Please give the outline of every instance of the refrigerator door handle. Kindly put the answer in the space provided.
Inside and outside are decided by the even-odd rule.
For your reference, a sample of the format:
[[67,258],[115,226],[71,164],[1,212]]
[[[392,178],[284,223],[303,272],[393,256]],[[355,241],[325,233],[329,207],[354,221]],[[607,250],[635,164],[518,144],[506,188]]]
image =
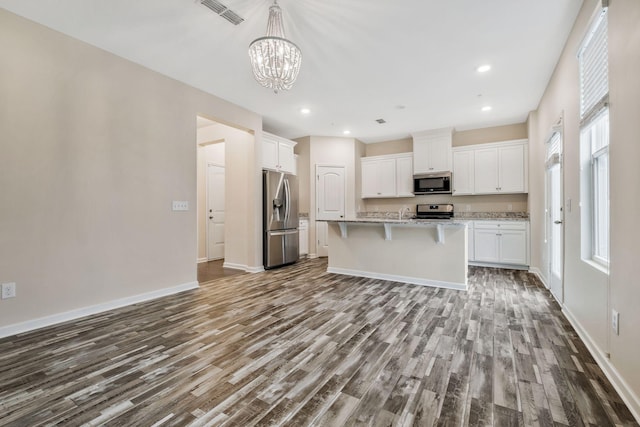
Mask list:
[[289,235],[298,233],[298,230],[296,229],[289,230],[277,231],[271,231],[267,233],[271,236],[276,236]]
[[290,191],[289,182],[285,177],[284,181],[285,199],[285,221],[288,221],[290,216],[290,212],[291,196]]

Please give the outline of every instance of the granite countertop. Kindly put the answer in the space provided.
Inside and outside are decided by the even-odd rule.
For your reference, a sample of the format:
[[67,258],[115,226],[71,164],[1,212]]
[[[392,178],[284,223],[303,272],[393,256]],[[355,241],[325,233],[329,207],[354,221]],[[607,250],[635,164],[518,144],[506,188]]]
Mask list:
[[480,220],[521,221],[529,221],[529,214],[526,212],[455,212],[453,220],[421,220],[413,218],[416,213],[410,212],[406,213],[406,218],[400,219],[397,211],[395,212],[361,212],[357,213],[356,220],[359,222],[383,222],[427,221],[442,222]]
[[360,223],[383,224],[398,224],[421,225],[426,225],[439,224],[460,226],[465,225],[465,221],[460,221],[455,219],[419,219],[411,217],[399,219],[397,213],[395,218],[391,217],[350,217],[338,220],[327,220],[327,222]]

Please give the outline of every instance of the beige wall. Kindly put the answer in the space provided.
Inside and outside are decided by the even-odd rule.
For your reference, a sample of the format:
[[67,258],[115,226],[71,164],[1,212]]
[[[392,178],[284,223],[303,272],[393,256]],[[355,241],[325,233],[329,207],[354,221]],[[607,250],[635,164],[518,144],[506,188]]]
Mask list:
[[[246,171],[252,167],[247,163],[246,153],[251,152],[254,138],[251,133],[222,124],[211,125],[197,130],[198,152],[197,179],[198,183],[198,206],[197,213],[198,235],[198,260],[206,259],[206,176],[207,164],[211,163],[221,166],[225,166],[225,206],[226,211],[225,224],[225,263],[246,265],[245,262],[237,262],[246,257],[247,245],[246,238],[235,230],[226,226],[226,221],[230,220],[232,224],[236,215],[245,208],[243,200],[238,197],[237,187],[247,185]],[[226,168],[227,161],[232,167]],[[239,166],[244,164],[244,168]]]
[[[261,118],[256,114],[0,9],[0,106],[0,239],[0,282],[17,282],[17,298],[0,301],[0,328],[66,312],[151,293],[196,281],[197,234],[196,213],[196,118],[198,114],[253,131],[261,129]],[[229,249],[238,257],[234,262],[254,266],[260,265],[260,238],[258,208],[259,163],[253,141],[244,146],[243,162],[236,165],[241,184],[236,189],[238,213],[226,223],[232,232],[238,232],[243,246]],[[191,208],[186,212],[171,212],[171,200],[188,200]]]
[[[637,268],[640,230],[637,224],[637,213],[640,208],[640,193],[636,190],[640,179],[638,164],[640,153],[638,138],[640,134],[640,82],[640,33],[637,26],[640,21],[640,1],[611,0],[609,11],[609,51],[610,119],[611,251],[610,277],[581,259],[580,167],[579,156],[579,86],[576,53],[598,2],[586,0],[537,111],[530,115],[530,195],[532,242],[532,264],[546,274],[547,249],[544,245],[544,145],[554,123],[560,116],[564,117],[565,265],[564,290],[564,310],[573,319],[578,331],[595,352],[597,359],[625,397],[636,415],[640,414],[640,371],[637,360],[640,353],[640,341],[637,327],[640,323],[640,312],[636,308],[640,297]],[[620,312],[620,335],[611,334],[610,319],[611,308]],[[571,211],[567,208],[571,200]]]
[[299,212],[308,214],[310,211],[310,188],[310,178],[312,174],[310,172],[310,137],[306,137],[295,140],[297,143],[294,149],[296,154],[298,155],[297,164],[298,172],[297,170],[299,193]]
[[377,143],[365,144],[365,156],[368,157],[381,155],[385,155],[401,153],[412,152],[413,150],[413,138],[407,138],[405,139],[388,141]]
[[462,131],[454,131],[452,139],[452,143],[453,147],[505,141],[528,138],[528,131],[526,123],[519,123],[502,126],[482,128]]
[[[418,196],[411,198],[383,199],[367,199],[363,200],[359,210],[364,211],[396,212],[401,209],[409,208],[414,213],[416,204],[435,203],[453,203],[455,211],[484,212],[526,212],[528,208],[528,198],[526,194],[512,194],[510,195],[463,196],[440,195]],[[478,144],[528,138],[527,123],[477,129],[453,133],[453,145],[457,146]],[[371,144],[366,144],[365,152],[367,157],[379,155],[395,154],[413,151],[413,143],[411,138]],[[362,180],[358,174],[357,179],[358,185]]]
[[316,232],[315,228],[316,210],[316,202],[315,198],[316,192],[316,165],[341,166],[345,166],[346,178],[346,215],[351,216],[355,215],[356,209],[356,161],[360,161],[354,157],[358,149],[357,144],[359,142],[352,138],[336,137],[326,137],[310,136],[309,141],[310,147],[309,180],[310,185],[309,190],[310,195],[309,200],[309,204],[310,208],[309,212],[310,224],[309,230],[310,256],[317,254],[316,249]]

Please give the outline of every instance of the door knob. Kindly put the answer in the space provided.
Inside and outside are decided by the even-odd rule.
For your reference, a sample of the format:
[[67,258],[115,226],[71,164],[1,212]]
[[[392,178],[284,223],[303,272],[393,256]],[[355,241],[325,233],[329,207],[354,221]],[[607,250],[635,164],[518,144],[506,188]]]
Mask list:
[[209,219],[213,219],[215,217],[211,216],[210,215]]
[[564,222],[560,220],[556,220],[555,222],[554,220],[554,224],[561,224]]

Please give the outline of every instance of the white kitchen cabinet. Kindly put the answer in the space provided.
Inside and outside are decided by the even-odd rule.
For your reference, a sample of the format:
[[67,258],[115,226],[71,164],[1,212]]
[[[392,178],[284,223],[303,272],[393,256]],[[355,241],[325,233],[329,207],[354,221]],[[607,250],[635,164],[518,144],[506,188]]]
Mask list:
[[483,144],[470,146],[456,147],[453,151],[453,195],[526,193],[528,189],[528,145],[527,140],[516,140],[497,143]]
[[299,253],[300,257],[308,255],[309,251],[309,223],[308,219],[299,219],[299,225],[298,229],[299,233]]
[[295,163],[294,150],[296,142],[265,132],[262,133],[262,164],[263,168],[287,173],[295,173],[296,167]]
[[452,129],[448,128],[414,133],[413,135],[413,168],[414,174],[420,174],[440,172],[450,172],[452,169]]
[[407,153],[406,155],[396,158],[396,187],[397,197],[414,197],[413,190],[413,157],[411,153]]
[[411,153],[404,153],[395,155],[377,156],[361,158],[361,198],[384,198],[407,197],[414,197],[413,192],[412,157]]
[[528,171],[527,158],[525,151],[526,146],[522,144],[501,147],[498,149],[499,181],[498,179],[500,193],[520,193],[525,192],[526,186],[526,171]]
[[474,151],[472,150],[453,151],[453,171],[452,178],[453,182],[452,195],[469,195],[474,194]]
[[528,223],[525,221],[474,221],[474,262],[481,263],[512,265],[524,266],[528,264]]
[[475,149],[474,169],[475,189],[475,194],[512,193],[522,193],[527,191],[526,185],[528,168],[527,169],[526,143],[520,142],[518,143],[496,144],[496,146],[479,149]]
[[471,262],[475,260],[475,246],[474,241],[475,243],[474,228],[474,222],[472,221],[468,221],[467,223],[468,239],[468,261]]

